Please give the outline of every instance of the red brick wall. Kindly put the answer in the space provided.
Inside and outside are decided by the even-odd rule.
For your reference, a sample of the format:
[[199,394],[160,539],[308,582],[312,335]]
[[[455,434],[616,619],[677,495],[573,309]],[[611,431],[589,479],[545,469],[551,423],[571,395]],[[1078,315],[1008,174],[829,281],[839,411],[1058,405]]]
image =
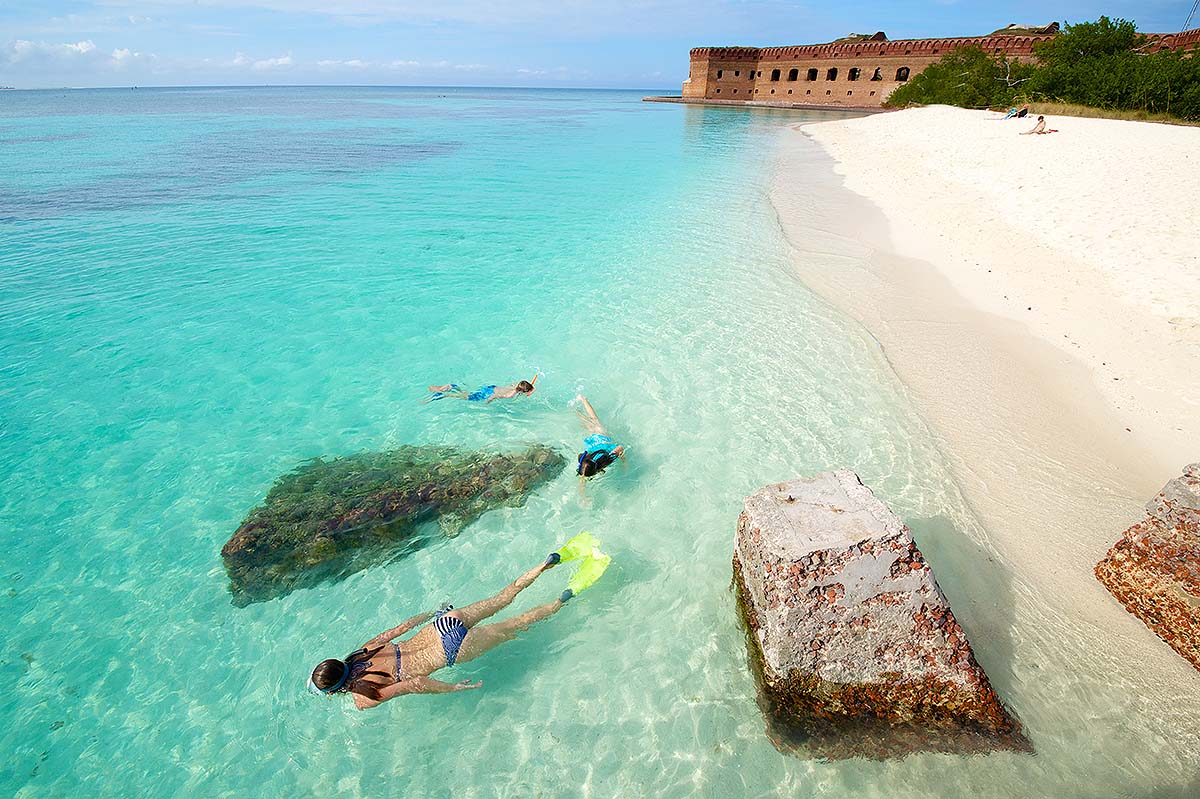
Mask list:
[[[1012,59],[1032,60],[1034,44],[1051,39],[1052,35],[1000,36],[884,41],[865,41],[768,48],[734,47],[694,48],[691,52],[689,79],[683,83],[684,99],[748,100],[803,104],[878,107],[903,81],[897,80],[897,69],[908,67],[909,79],[950,52],[965,46],[977,46],[994,55],[1004,54]],[[1177,34],[1156,35],[1152,50],[1168,47],[1179,49],[1200,46],[1200,29]],[[817,69],[817,80],[807,81],[808,70]],[[860,69],[858,80],[849,80],[851,69]],[[827,79],[830,68],[837,68],[836,79]],[[792,69],[797,70],[797,80],[787,80]],[[878,67],[882,80],[870,80]],[[779,69],[779,80],[772,80],[772,72]]]

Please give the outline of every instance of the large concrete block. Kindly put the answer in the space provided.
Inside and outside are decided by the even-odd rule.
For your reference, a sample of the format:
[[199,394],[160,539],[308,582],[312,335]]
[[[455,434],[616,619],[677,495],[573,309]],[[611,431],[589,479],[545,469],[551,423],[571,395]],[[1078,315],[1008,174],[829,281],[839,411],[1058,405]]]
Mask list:
[[738,524],[734,560],[735,582],[771,739],[782,750],[823,758],[900,756],[914,751],[979,752],[1000,748],[1029,749],[1018,722],[1004,709],[906,526],[848,469],[764,487],[746,499]]
[[1200,670],[1200,462],[1186,467],[1183,476],[1170,481],[1147,505],[1148,518],[1128,529],[1094,570],[1097,578],[1123,605],[1194,666]]

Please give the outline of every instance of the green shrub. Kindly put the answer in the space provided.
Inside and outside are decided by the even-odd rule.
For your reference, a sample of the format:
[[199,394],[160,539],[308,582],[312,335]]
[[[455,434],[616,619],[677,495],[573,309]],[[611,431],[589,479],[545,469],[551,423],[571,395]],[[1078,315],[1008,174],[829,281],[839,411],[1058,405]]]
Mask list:
[[1187,55],[1170,51],[1145,53],[1147,38],[1137,32],[1133,21],[1103,17],[1096,21],[1066,26],[1062,34],[1035,46],[1036,64],[1013,63],[1001,57],[993,57],[976,47],[959,49],[933,64],[891,95],[886,104],[892,107],[938,103],[973,108],[1005,106],[1027,100],[1074,104],[1109,110],[1129,110],[1166,114],[1189,120],[1200,119],[1200,54]]

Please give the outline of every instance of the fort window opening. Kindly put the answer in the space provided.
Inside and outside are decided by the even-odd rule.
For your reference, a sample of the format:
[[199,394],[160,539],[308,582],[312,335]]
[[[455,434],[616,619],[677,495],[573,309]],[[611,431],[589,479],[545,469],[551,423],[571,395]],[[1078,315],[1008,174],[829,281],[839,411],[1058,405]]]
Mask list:
[[770,92],[772,94],[776,93],[775,92],[775,89],[771,89]]
[[798,78],[799,69],[794,68],[789,71],[787,79],[789,81],[796,81]]
[[781,69],[772,69],[770,76],[770,81],[776,82],[780,80],[781,73]]
[[718,80],[722,78],[723,70],[718,69],[716,73],[716,77]]
[[831,90],[827,90],[826,93],[827,97],[829,95],[831,95]]
[[853,93],[852,89],[851,91],[847,91],[847,96],[851,96]]
[[788,89],[788,93],[789,95],[793,93],[793,91],[792,89]]
[[739,77],[740,75],[740,70],[735,70],[735,74],[734,72],[735,77]]
[[811,95],[811,90],[806,90],[806,95]]
[[816,81],[818,78],[818,68],[810,68],[807,72],[806,81]]
[[718,88],[714,91],[717,93],[720,93],[722,89]]
[[861,70],[858,68],[851,68],[848,73],[847,78],[850,81],[856,81],[860,78]]
[[883,80],[881,68],[876,67],[871,78],[872,81],[881,81]]
[[754,80],[755,75],[755,71],[751,70],[748,74],[748,79],[750,80]]
[[902,67],[897,70],[896,77],[896,81],[903,82],[907,81],[910,76],[910,68],[906,67]]
[[826,80],[829,81],[836,81],[838,73],[838,69],[835,67],[831,68],[827,71]]

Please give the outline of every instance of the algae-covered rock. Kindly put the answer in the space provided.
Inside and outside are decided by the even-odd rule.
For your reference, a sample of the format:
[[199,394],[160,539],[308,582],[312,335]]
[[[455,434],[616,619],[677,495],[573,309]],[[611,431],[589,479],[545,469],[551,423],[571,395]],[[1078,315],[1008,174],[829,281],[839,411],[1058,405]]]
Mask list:
[[467,452],[449,447],[407,446],[388,451],[309,461],[277,480],[261,506],[253,509],[221,550],[235,604],[243,605],[280,596],[293,590],[348,575],[415,550],[425,543],[425,523],[434,521],[445,534],[454,535],[493,507],[521,505],[530,492],[565,468],[565,458],[548,447],[537,445],[516,453]]

